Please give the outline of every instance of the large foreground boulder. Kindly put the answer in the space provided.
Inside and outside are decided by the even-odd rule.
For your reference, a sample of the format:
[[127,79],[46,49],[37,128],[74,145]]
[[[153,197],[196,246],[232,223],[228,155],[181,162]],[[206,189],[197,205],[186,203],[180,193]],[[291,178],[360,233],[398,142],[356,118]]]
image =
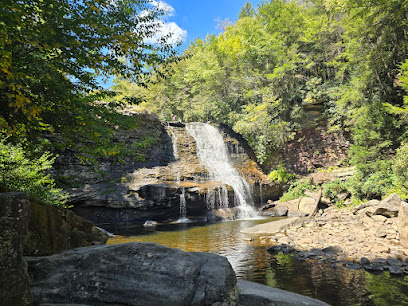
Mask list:
[[86,220],[67,209],[56,207],[31,200],[31,211],[29,223],[29,231],[24,243],[24,255],[29,256],[42,256],[55,254],[65,250],[97,244],[104,244],[108,239],[108,235],[99,230],[92,222]]
[[28,222],[30,210],[30,205],[28,195],[24,193],[1,193],[0,196],[0,305],[30,305],[32,297],[29,288],[29,278],[27,272],[27,264],[23,257],[23,242],[28,230]]
[[235,273],[226,258],[211,253],[190,253],[152,243],[125,243],[127,244],[96,246],[74,249],[60,254],[47,257],[28,257],[29,273],[32,279],[32,289],[35,304],[49,303],[56,304],[117,305],[233,305],[237,303],[237,293]]

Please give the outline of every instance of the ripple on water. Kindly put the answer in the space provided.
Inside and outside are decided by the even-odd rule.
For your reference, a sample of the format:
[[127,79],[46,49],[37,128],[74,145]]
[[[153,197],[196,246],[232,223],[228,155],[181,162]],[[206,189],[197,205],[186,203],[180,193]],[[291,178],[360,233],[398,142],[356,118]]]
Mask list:
[[113,233],[122,235],[109,240],[107,244],[114,244],[134,241],[139,242],[153,242],[187,251],[211,252],[227,257],[239,278],[298,293],[322,300],[333,305],[408,305],[408,278],[398,278],[390,276],[388,272],[375,275],[362,270],[350,270],[341,266],[335,270],[327,264],[315,261],[301,262],[289,255],[280,254],[273,256],[266,251],[267,247],[258,243],[243,241],[244,236],[239,232],[244,228],[271,221],[271,218],[262,220],[243,220],[213,223],[186,223],[158,225],[153,228],[144,228],[140,226],[119,226],[105,228]]

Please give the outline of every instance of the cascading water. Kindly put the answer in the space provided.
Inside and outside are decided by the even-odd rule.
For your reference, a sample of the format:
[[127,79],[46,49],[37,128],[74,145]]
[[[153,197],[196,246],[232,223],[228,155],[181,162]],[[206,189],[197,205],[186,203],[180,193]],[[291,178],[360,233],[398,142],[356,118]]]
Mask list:
[[173,153],[176,160],[177,160],[179,156],[178,155],[178,139],[177,135],[174,131],[172,126],[168,123],[167,124],[167,129],[169,132],[171,136],[172,140]]
[[[197,154],[199,159],[206,167],[209,173],[210,179],[216,181],[220,181],[224,184],[231,186],[233,188],[236,199],[236,205],[234,205],[240,209],[240,218],[249,218],[257,216],[257,214],[253,206],[253,201],[248,183],[246,181],[234,167],[229,157],[227,149],[222,136],[216,127],[203,123],[191,123],[187,125],[187,130],[194,139],[197,146]],[[229,206],[223,203],[224,208]]]
[[185,197],[185,187],[182,187],[182,192],[180,195],[180,217],[178,221],[176,222],[181,223],[187,223],[191,221],[187,218],[186,198]]
[[[177,219],[177,223],[187,223],[191,221],[187,218],[187,209],[185,193],[185,187],[181,187],[182,193],[181,191],[180,198],[180,215],[178,221]],[[172,139],[172,143],[173,153],[176,160],[176,162],[179,158],[178,149],[178,137],[172,126],[168,123],[167,124],[167,129]],[[181,181],[180,176],[181,176],[180,171],[176,168],[173,170],[176,172],[177,178],[177,184],[180,186]]]

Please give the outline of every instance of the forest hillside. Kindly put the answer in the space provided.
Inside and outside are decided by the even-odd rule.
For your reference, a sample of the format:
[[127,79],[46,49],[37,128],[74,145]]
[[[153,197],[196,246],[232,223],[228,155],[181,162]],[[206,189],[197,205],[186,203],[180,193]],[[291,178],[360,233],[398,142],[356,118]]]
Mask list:
[[347,182],[335,182],[331,192],[351,191],[355,204],[363,199],[380,198],[392,192],[397,192],[406,198],[408,189],[408,146],[407,142],[408,104],[408,57],[408,1],[328,0],[294,1],[275,0],[264,2],[256,8],[247,2],[235,23],[226,23],[221,34],[198,38],[186,49],[180,61],[167,66],[160,71],[164,78],[154,75],[149,79],[150,84],[146,89],[117,76],[113,89],[117,94],[113,101],[124,101],[131,98],[139,98],[138,108],[156,112],[164,120],[171,120],[174,115],[182,121],[196,121],[224,123],[243,135],[255,151],[258,159],[265,170],[278,180],[288,179],[293,167],[275,158],[294,140],[301,141],[299,135],[310,127],[320,128],[330,135],[349,141],[348,157],[339,165],[355,167],[354,176]]
[[[354,205],[364,199],[381,198],[395,191],[405,199],[408,194],[408,51],[408,2],[399,0],[318,0],[292,1],[278,0],[264,1],[256,7],[247,2],[234,22],[225,22],[221,34],[196,39],[178,56],[165,39],[159,44],[148,44],[145,39],[155,34],[155,20],[166,13],[147,1],[86,1],[19,1],[7,0],[1,10],[0,37],[0,134],[0,180],[2,188],[29,191],[36,196],[57,203],[63,203],[64,196],[44,170],[52,167],[53,155],[48,152],[68,149],[76,150],[84,163],[98,162],[98,158],[119,158],[130,149],[112,141],[117,129],[130,129],[138,126],[117,112],[117,108],[132,105],[135,110],[154,112],[163,120],[200,121],[226,124],[244,137],[255,152],[258,160],[271,179],[293,183],[292,191],[297,188],[313,188],[313,181],[294,181],[294,174],[300,174],[278,157],[292,141],[302,142],[301,133],[310,128],[319,128],[332,138],[347,140],[350,144],[346,157],[337,165],[354,167],[354,175],[346,181],[336,181],[326,188],[328,193],[350,192]],[[102,90],[95,81],[101,76],[117,75],[111,90]],[[146,136],[131,148],[142,151],[155,141]]]

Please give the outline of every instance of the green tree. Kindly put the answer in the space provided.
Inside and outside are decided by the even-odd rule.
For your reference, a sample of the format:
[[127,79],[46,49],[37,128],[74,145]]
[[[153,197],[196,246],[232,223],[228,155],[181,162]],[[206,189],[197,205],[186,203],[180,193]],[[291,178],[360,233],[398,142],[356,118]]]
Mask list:
[[255,11],[252,5],[252,4],[247,1],[243,7],[241,9],[239,15],[239,19],[242,19],[246,17],[253,17],[255,13]]
[[70,117],[74,121],[76,108],[88,103],[80,94],[97,88],[97,77],[118,74],[134,79],[150,71],[145,68],[162,64],[171,53],[171,46],[163,42],[156,44],[147,43],[147,39],[153,37],[159,25],[159,18],[165,13],[156,6],[152,6],[148,0],[100,0],[96,1],[84,0],[3,0],[0,12],[0,95],[1,102],[0,109],[3,126],[13,127],[19,124],[27,130],[27,124],[36,125],[41,121],[55,125],[60,124],[61,114],[63,118]]
[[63,205],[66,200],[66,196],[61,189],[56,188],[54,181],[49,175],[44,172],[51,168],[54,160],[49,153],[45,153],[37,158],[30,158],[21,146],[15,146],[11,144],[6,144],[4,140],[0,140],[0,187],[6,188],[6,190],[14,190],[26,192],[32,197],[46,201],[48,203],[56,205]]

